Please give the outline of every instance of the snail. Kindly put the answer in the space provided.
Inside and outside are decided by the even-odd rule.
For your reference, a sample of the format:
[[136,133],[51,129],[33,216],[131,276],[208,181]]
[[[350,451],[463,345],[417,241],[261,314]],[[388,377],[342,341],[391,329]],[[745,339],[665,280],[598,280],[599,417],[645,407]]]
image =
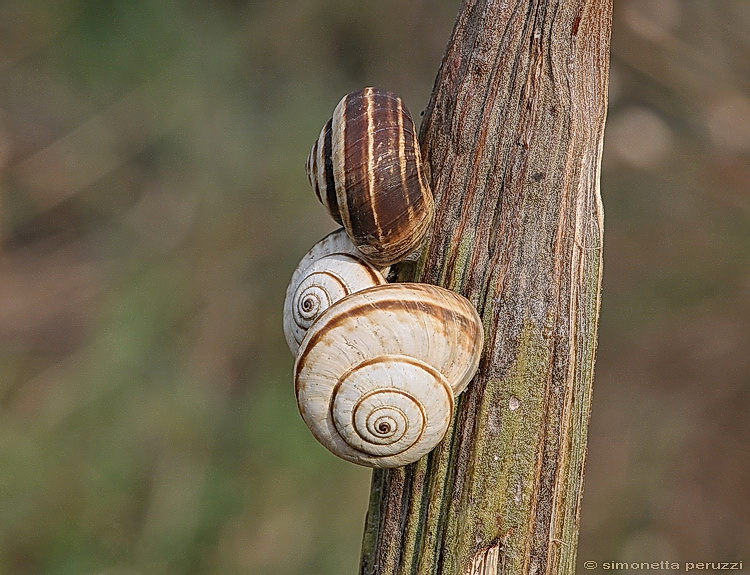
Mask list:
[[483,341],[481,320],[471,303],[464,297],[438,286],[414,283],[376,285],[346,296],[328,308],[311,324],[300,345],[295,364],[295,389],[300,413],[317,440],[338,456],[355,463],[372,467],[397,467],[416,461],[434,448],[443,438],[450,422],[455,398],[467,385],[477,369]]
[[333,232],[314,245],[302,259],[295,271],[288,287],[284,304],[284,333],[290,349],[294,355],[308,328],[327,308],[340,299],[349,294],[371,286],[385,284],[388,268],[378,268],[364,260],[342,228]]
[[309,180],[318,198],[335,220],[343,226],[356,246],[369,261],[380,266],[390,265],[404,258],[419,248],[432,221],[434,209],[433,197],[423,169],[415,125],[409,112],[400,97],[390,92],[368,87],[345,96],[336,107],[331,118],[324,126],[308,157],[306,166]]

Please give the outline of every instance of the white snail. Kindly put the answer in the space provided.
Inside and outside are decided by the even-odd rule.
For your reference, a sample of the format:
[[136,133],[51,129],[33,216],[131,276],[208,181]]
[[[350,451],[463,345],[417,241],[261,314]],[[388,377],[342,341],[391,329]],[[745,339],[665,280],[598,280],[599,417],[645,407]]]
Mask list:
[[386,284],[359,291],[342,299],[323,313],[309,329],[300,346],[295,365],[295,386],[300,413],[318,441],[340,457],[356,463],[373,467],[398,467],[415,461],[433,449],[445,434],[452,414],[454,397],[464,389],[477,369],[482,346],[483,333],[480,318],[468,300],[446,289],[427,284]]
[[295,271],[288,287],[284,307],[284,333],[291,352],[295,354],[308,328],[332,304],[349,294],[372,286],[386,283],[385,275],[388,268],[380,269],[364,260],[344,231],[340,229],[330,234],[314,245],[302,259]]

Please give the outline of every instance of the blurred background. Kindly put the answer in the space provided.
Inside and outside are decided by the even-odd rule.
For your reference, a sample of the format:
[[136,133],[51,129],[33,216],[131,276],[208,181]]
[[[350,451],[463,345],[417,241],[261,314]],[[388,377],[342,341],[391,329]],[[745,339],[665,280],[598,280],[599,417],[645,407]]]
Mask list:
[[[298,260],[313,243],[334,228],[310,190],[302,167],[310,146],[341,95],[368,84],[401,92],[416,118],[425,106],[460,2],[385,0],[377,4],[330,0],[184,2],[177,0],[3,0],[0,11],[0,572],[17,575],[144,574],[348,574],[356,572],[371,472],[338,460],[317,444],[299,419],[291,390],[292,359],[280,329],[285,285]],[[606,213],[604,292],[579,561],[750,561],[750,4],[743,1],[617,0],[615,9],[610,105],[601,180]]]

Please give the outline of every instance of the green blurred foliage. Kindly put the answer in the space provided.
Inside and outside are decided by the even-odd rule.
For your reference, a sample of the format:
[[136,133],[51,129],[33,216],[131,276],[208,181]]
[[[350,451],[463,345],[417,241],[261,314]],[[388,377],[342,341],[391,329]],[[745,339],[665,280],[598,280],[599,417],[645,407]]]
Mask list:
[[[0,4],[0,471],[0,572],[24,575],[245,573],[331,575],[356,572],[370,473],[338,460],[316,444],[297,414],[291,387],[292,360],[281,333],[281,309],[286,282],[302,253],[334,226],[309,189],[303,167],[309,147],[341,95],[368,84],[401,92],[417,118],[424,107],[459,5],[455,2],[313,0],[193,3],[176,1],[8,0]],[[747,560],[750,378],[750,202],[749,6],[740,2],[630,1],[616,2],[610,115],[605,147],[603,190],[607,220],[601,338],[580,553],[581,560]]]
[[740,561],[750,553],[750,418],[750,184],[750,4],[738,0],[723,2],[665,0],[631,0],[615,3],[609,109],[603,157],[602,192],[605,209],[604,279],[599,350],[578,560],[617,561]]
[[287,281],[300,256],[333,226],[310,190],[303,168],[308,149],[341,94],[365,84],[383,84],[406,95],[417,113],[425,103],[457,8],[454,3],[389,2],[360,6],[346,1],[232,2],[194,3],[164,0],[48,2],[22,0],[0,4],[0,150],[2,206],[0,277],[0,462],[0,572],[17,574],[350,573],[356,570],[370,473],[340,461],[316,444],[298,416],[291,387],[292,357],[281,334],[281,309]]

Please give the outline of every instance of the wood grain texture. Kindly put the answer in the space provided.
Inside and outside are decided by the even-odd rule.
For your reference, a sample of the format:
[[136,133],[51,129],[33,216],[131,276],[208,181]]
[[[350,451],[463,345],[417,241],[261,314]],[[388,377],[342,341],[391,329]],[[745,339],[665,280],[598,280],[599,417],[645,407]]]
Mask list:
[[455,421],[444,441],[430,455],[405,468],[374,472],[360,568],[363,574],[574,573],[594,364],[602,268],[603,213],[599,190],[600,162],[605,119],[612,5],[610,0],[520,1],[470,0],[462,7],[446,52],[421,129],[422,152],[429,168],[436,204],[435,226],[414,274],[415,279],[447,287],[469,297],[482,315],[487,340],[478,374],[458,402]]

